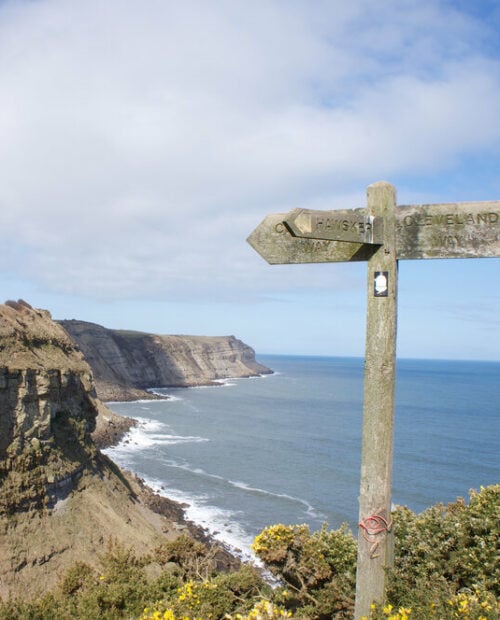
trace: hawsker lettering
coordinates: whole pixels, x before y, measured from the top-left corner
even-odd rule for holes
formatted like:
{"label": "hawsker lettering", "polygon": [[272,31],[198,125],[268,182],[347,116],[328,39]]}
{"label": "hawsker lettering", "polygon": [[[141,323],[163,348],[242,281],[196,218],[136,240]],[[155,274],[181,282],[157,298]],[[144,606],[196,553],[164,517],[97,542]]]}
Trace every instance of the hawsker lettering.
{"label": "hawsker lettering", "polygon": [[361,234],[369,233],[372,229],[372,223],[367,219],[354,220],[341,219],[329,217],[320,217],[316,216],[311,218],[312,220],[312,227],[314,232],[330,231],[340,231]]}

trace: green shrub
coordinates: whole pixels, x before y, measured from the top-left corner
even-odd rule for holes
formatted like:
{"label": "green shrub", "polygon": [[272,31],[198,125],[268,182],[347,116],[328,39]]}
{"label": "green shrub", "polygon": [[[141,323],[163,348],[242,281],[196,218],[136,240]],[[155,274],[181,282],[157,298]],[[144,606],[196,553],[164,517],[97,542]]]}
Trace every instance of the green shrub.
{"label": "green shrub", "polygon": [[[113,545],[101,556],[99,569],[80,562],[67,571],[57,588],[35,601],[0,601],[0,617],[12,620],[86,620],[97,618],[104,620],[217,620],[270,620],[287,617],[316,620],[352,618],[355,586],[356,541],[345,527],[330,531],[325,527],[312,534],[306,525],[276,525],[266,528],[256,538],[252,548],[281,583],[273,589],[265,583],[257,571],[248,565],[230,573],[214,573],[213,550],[184,535],[158,548],[151,556],[138,557],[129,550]],[[388,572],[387,605],[372,606],[370,620],[444,620],[457,618],[471,620],[500,620],[500,484],[471,493],[469,504],[460,499],[446,506],[434,506],[418,515],[405,508],[398,508],[393,515],[395,546],[395,564]]]}
{"label": "green shrub", "polygon": [[77,563],[67,571],[56,588],[52,592],[33,602],[16,601],[0,602],[0,618],[8,618],[14,620],[59,620],[64,617],[73,620],[87,620],[91,618],[98,618],[104,620],[116,620],[124,618],[138,618],[147,603],[169,595],[179,587],[181,582],[170,574],[166,573],[153,580],[148,580],[144,568],[150,558],[137,559],[131,551],[118,546],[113,546],[99,558],[101,566],[99,571],[83,563]]}
{"label": "green shrub", "polygon": [[215,548],[208,548],[200,542],[196,541],[186,534],[183,534],[173,541],[169,541],[158,547],[153,554],[154,559],[160,564],[175,563],[179,565],[179,571],[182,575],[184,579],[207,579],[213,572],[213,557],[215,552]]}
{"label": "green shrub", "polygon": [[373,605],[369,620],[445,620],[449,619],[478,620],[498,620],[500,616],[500,604],[493,594],[479,590],[472,591],[464,590],[450,597],[427,603],[427,605],[417,605],[413,607],[396,607],[392,604],[380,605]]}
{"label": "green shrub", "polygon": [[226,574],[219,574],[209,579],[203,580],[188,580],[178,587],[175,593],[146,607],[141,616],[141,620],[155,620],[159,618],[170,620],[180,619],[184,620],[225,618],[231,616],[238,618],[250,613],[256,601],[264,595],[270,596],[272,592],[270,588],[264,584],[261,577],[253,567],[245,566],[238,571]]}
{"label": "green shrub", "polygon": [[398,508],[393,515],[395,542],[395,563],[388,575],[388,598],[394,606],[427,608],[429,604],[447,605],[447,601],[462,591],[490,593],[498,598],[500,594],[500,485],[495,485],[476,492],[471,491],[469,505],[462,498],[448,505],[436,505],[417,515],[406,508]]}
{"label": "green shrub", "polygon": [[279,524],[267,528],[257,536],[252,547],[254,551],[272,573],[288,588],[289,592],[286,603],[288,608],[295,612],[299,610],[301,617],[314,618],[350,618],[353,612],[356,556],[356,542],[345,526],[338,530],[328,531],[325,526],[320,530],[311,534],[307,525],[289,526]]}

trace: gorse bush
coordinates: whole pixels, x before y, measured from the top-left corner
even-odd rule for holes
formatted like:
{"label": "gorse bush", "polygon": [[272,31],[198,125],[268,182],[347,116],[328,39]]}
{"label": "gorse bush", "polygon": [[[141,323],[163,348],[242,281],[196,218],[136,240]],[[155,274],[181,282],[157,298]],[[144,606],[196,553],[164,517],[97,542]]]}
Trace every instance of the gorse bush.
{"label": "gorse bush", "polygon": [[247,566],[236,572],[225,574],[218,574],[206,580],[188,580],[179,585],[175,592],[147,606],[140,617],[143,620],[155,620],[159,618],[171,620],[185,620],[226,618],[233,615],[238,618],[243,617],[250,613],[256,602],[260,600],[265,596],[269,598],[272,594],[271,588],[265,584],[259,574],[252,568]]}
{"label": "gorse bush", "polygon": [[334,615],[339,619],[352,617],[354,605],[354,593],[357,547],[352,534],[344,527],[334,531],[328,531],[325,526],[319,531],[312,533],[306,525],[288,526],[279,524],[267,528],[256,538],[252,547],[257,556],[262,559],[268,569],[286,586],[289,593],[286,603],[288,608],[296,612],[300,611],[302,617],[330,618]]}
{"label": "gorse bush", "polygon": [[[237,613],[234,615],[226,614],[222,617],[226,620],[282,620],[293,617],[291,613],[282,607],[280,607],[268,600],[262,600],[254,604],[249,612],[245,614]],[[151,610],[146,608],[140,618],[140,620],[189,620],[194,616],[183,616],[177,615],[173,609],[170,607],[162,611],[158,609]],[[215,616],[209,615],[209,619]],[[202,618],[200,615],[198,618]]]}
{"label": "gorse bush", "polygon": [[393,515],[395,543],[395,556],[394,567],[388,571],[388,599],[393,609],[408,608],[412,610],[410,617],[414,619],[467,617],[468,618],[499,618],[498,602],[500,595],[500,484],[480,489],[479,493],[471,490],[469,504],[462,499],[447,505],[436,505],[417,515],[406,508],[398,508]]}
{"label": "gorse bush", "polygon": [[[100,619],[108,620],[273,620],[284,618],[319,620],[352,618],[355,586],[356,541],[346,527],[335,530],[322,529],[312,533],[306,525],[278,525],[269,526],[256,537],[252,549],[280,583],[272,589],[254,568],[245,565],[237,571],[221,573],[214,570],[214,550],[185,536],[164,544],[151,555],[138,557],[129,550],[111,545],[99,559],[99,568],[77,562],[63,577],[56,589],[35,601],[12,600],[0,602],[0,618],[12,620]],[[373,605],[368,620],[500,620],[500,484],[471,493],[469,504],[460,499],[451,504],[434,506],[418,515],[405,508],[399,508],[393,513],[395,552],[394,567],[388,571],[387,602],[383,605]]]}
{"label": "gorse bush", "polygon": [[426,606],[418,605],[414,607],[402,607],[396,608],[393,604],[379,605],[373,604],[369,620],[440,620],[451,619],[474,620],[497,620],[500,616],[500,603],[494,595],[488,592],[477,590],[473,592],[464,590],[448,598],[431,602]]}

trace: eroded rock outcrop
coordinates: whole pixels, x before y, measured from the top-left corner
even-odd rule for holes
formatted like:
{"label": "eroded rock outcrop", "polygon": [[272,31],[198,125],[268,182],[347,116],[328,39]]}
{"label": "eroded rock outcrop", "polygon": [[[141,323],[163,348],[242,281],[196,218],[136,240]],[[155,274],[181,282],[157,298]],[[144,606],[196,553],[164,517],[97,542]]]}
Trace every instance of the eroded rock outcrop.
{"label": "eroded rock outcrop", "polygon": [[268,368],[258,363],[253,349],[233,336],[217,337],[162,335],[108,329],[95,324],[76,320],[67,320],[59,322],[82,350],[93,371],[97,392],[101,400],[130,400],[149,396],[142,391],[154,387],[183,387],[208,384],[218,379],[255,376],[271,372]]}
{"label": "eroded rock outcrop", "polygon": [[[179,536],[176,524],[151,510],[151,498],[145,502],[146,490],[135,479],[122,472],[97,449],[92,439],[99,407],[103,407],[96,397],[91,370],[80,351],[62,327],[54,322],[47,311],[33,309],[24,302],[8,302],[0,307],[0,596],[17,595],[27,596],[44,591],[54,585],[63,571],[77,560],[98,566],[99,554],[109,541],[147,553],[168,537]],[[172,514],[182,515],[180,508],[173,508]]]}
{"label": "eroded rock outcrop", "polygon": [[72,485],[73,479],[81,475],[81,471],[96,455],[90,436],[94,429],[97,409],[96,396],[90,368],[79,351],[63,329],[52,321],[48,311],[34,310],[24,302],[9,302],[0,308],[0,478],[1,482],[0,513],[8,513],[50,506],[57,496],[58,490]]}

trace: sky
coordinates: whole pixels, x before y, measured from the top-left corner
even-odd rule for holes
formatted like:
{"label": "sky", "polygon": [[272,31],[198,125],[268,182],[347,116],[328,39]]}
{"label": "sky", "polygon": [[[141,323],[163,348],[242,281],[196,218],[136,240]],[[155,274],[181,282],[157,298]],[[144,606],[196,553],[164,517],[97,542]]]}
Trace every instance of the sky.
{"label": "sky", "polygon": [[[269,266],[245,240],[267,214],[295,209],[348,209],[366,206],[366,186],[383,179],[397,187],[398,205],[500,199],[500,2],[490,0],[201,0],[0,0],[0,290],[4,300],[21,298],[61,319],[77,318],[109,327],[167,334],[236,335],[260,353],[354,356],[364,355],[367,263]],[[400,261],[398,312],[398,353],[399,357],[500,360],[500,258]]]}

